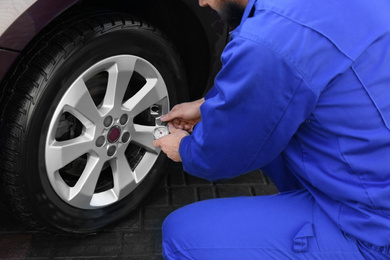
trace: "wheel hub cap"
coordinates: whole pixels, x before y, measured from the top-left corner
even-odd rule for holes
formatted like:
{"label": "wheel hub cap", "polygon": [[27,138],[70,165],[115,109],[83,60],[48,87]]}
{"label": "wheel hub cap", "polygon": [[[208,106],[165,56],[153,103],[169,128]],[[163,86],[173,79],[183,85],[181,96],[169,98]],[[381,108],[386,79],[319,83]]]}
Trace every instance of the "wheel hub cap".
{"label": "wheel hub cap", "polygon": [[111,128],[108,134],[108,140],[110,143],[114,143],[115,142],[119,139],[121,132],[120,128],[117,126],[113,126],[115,127]]}

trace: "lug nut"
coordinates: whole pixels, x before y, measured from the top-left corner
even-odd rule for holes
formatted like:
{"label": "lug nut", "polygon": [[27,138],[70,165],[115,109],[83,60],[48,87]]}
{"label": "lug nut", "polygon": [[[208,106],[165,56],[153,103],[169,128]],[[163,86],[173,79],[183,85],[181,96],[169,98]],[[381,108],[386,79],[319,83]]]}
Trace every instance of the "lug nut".
{"label": "lug nut", "polygon": [[123,114],[120,118],[120,123],[121,125],[125,125],[127,123],[128,119],[128,115],[127,114]]}
{"label": "lug nut", "polygon": [[158,105],[154,105],[150,107],[150,111],[151,115],[158,116],[160,112],[160,107]]}
{"label": "lug nut", "polygon": [[123,142],[121,143],[125,143],[129,141],[130,137],[130,133],[128,132],[124,132],[126,133],[123,133],[121,141]]}
{"label": "lug nut", "polygon": [[103,146],[105,142],[105,137],[103,136],[99,136],[101,137],[98,137],[95,143],[97,147],[101,147]]}
{"label": "lug nut", "polygon": [[111,125],[113,121],[113,120],[112,116],[107,116],[104,120],[104,122],[103,123],[105,127],[107,127],[111,126]]}
{"label": "lug nut", "polygon": [[110,146],[107,151],[107,155],[111,157],[112,156],[114,155],[116,151],[116,147],[114,146]]}

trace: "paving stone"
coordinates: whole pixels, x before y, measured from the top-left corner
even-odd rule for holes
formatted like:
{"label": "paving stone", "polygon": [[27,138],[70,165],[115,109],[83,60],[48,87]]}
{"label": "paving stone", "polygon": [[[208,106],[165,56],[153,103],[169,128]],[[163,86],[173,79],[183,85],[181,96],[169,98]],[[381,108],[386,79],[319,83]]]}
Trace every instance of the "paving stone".
{"label": "paving stone", "polygon": [[140,230],[142,225],[142,209],[137,209],[136,211],[131,213],[121,221],[112,225],[111,225],[104,230],[108,231],[110,230],[117,231],[135,231],[135,232]]}
{"label": "paving stone", "polygon": [[217,184],[245,184],[262,183],[266,182],[266,178],[265,180],[263,173],[259,170],[255,170],[255,171],[250,172],[239,176],[235,178],[223,180],[218,181]]}
{"label": "paving stone", "polygon": [[[113,256],[95,256],[91,257],[88,256],[84,257],[59,257],[45,258],[44,260],[52,259],[59,260],[113,260],[122,259],[121,257]],[[37,259],[34,258],[33,260],[41,260],[41,258]],[[127,258],[125,259],[127,260]]]}
{"label": "paving stone", "polygon": [[184,176],[182,167],[180,163],[172,163],[172,164],[169,170],[168,169],[167,183],[169,186],[184,185],[186,184]]}
{"label": "paving stone", "polygon": [[166,187],[164,186],[160,186],[162,187],[159,187],[153,196],[147,203],[148,205],[153,206],[168,206],[169,199],[169,195]]}
{"label": "paving stone", "polygon": [[252,195],[251,187],[246,186],[230,185],[220,185],[222,186],[217,186],[217,188],[218,196],[222,198],[223,197],[228,197],[247,196],[252,196],[253,194]]}
{"label": "paving stone", "polygon": [[197,193],[195,188],[190,186],[186,186],[184,187],[178,187],[170,188],[171,205],[176,206],[183,206],[194,202],[197,201]]}
{"label": "paving stone", "polygon": [[55,246],[56,237],[54,235],[48,234],[36,234],[38,235],[33,235],[30,245],[28,255],[30,257],[42,257],[49,256],[52,254],[54,246]]}
{"label": "paving stone", "polygon": [[108,232],[104,233],[100,233],[95,235],[80,237],[62,237],[58,238],[55,245],[54,250],[53,257],[72,257],[87,256],[91,257],[104,256],[118,256],[121,250],[121,245],[122,237],[120,233],[112,232]]}
{"label": "paving stone", "polygon": [[160,255],[156,255],[158,256],[140,256],[130,257],[126,257],[126,260],[164,260],[162,256]]}
{"label": "paving stone", "polygon": [[217,194],[216,187],[214,186],[206,187],[208,186],[197,187],[198,196],[198,200],[200,201],[210,199],[217,198],[218,195]]}
{"label": "paving stone", "polygon": [[269,184],[267,185],[258,185],[253,187],[255,195],[254,193],[254,195],[258,196],[263,195],[267,195],[274,194],[278,193],[278,190],[274,184]]}
{"label": "paving stone", "polygon": [[5,234],[7,235],[2,235],[0,239],[0,259],[23,259],[27,256],[27,252],[30,244],[31,238],[32,236],[29,234]]}
{"label": "paving stone", "polygon": [[170,213],[176,209],[178,208],[176,207],[151,207],[148,206],[144,207],[143,225],[144,229],[161,229],[162,224],[164,220]]}
{"label": "paving stone", "polygon": [[0,259],[9,259],[46,260],[51,259],[60,260],[108,260],[112,259],[127,260],[162,260],[161,227],[164,220],[171,212],[181,207],[194,202],[221,197],[247,196],[273,194],[278,190],[261,171],[255,171],[230,180],[224,180],[216,182],[212,182],[192,176],[184,172],[180,163],[173,163],[167,173],[166,178],[158,187],[150,200],[119,222],[106,228],[105,231],[89,236],[80,237],[58,236],[26,229],[5,209],[0,203]]}
{"label": "paving stone", "polygon": [[207,180],[185,173],[184,175],[186,182],[190,185],[207,185],[211,186],[213,183]]}
{"label": "paving stone", "polygon": [[[84,257],[59,257],[41,258],[27,258],[30,260],[116,260],[121,259],[123,258],[116,256],[95,256],[89,257],[91,256],[88,256]],[[123,260],[125,260],[125,259],[124,257]]]}
{"label": "paving stone", "polygon": [[145,256],[157,254],[161,254],[161,244],[162,238],[161,231],[151,231],[135,232],[124,235],[123,240],[123,248],[122,255],[123,257],[130,256]]}

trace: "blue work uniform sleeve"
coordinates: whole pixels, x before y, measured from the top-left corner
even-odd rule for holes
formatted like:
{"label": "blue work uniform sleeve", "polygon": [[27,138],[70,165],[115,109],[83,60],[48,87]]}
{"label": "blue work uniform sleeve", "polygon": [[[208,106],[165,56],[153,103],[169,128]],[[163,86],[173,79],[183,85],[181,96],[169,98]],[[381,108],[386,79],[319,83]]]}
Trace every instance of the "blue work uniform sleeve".
{"label": "blue work uniform sleeve", "polygon": [[300,125],[310,114],[313,110],[318,99],[317,95],[308,86],[298,70],[286,59],[270,46],[266,46],[242,37],[238,36],[227,45],[222,56],[223,67],[217,76],[214,85],[201,108],[202,121],[197,125],[192,135],[184,138],[181,142],[179,152],[183,162],[184,170],[191,174],[214,181],[220,179],[231,178],[263,166],[268,163],[284,149]]}

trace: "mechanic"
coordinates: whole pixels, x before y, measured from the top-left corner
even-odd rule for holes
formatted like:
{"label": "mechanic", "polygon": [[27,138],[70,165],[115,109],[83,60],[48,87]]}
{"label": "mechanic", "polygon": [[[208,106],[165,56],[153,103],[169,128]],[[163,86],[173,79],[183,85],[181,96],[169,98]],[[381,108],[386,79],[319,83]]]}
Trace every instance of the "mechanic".
{"label": "mechanic", "polygon": [[159,147],[174,161],[182,161],[185,172],[213,181],[229,178],[260,168],[271,178],[281,193],[273,195],[214,199],[193,203],[175,211],[163,223],[163,252],[166,259],[357,259],[390,259],[390,27],[390,1],[380,0],[200,0],[199,4],[216,10],[232,24],[240,21],[222,55],[222,68],[215,80],[213,87],[203,99],[177,105],[161,119],[169,122],[171,134],[155,141],[154,146]]}

